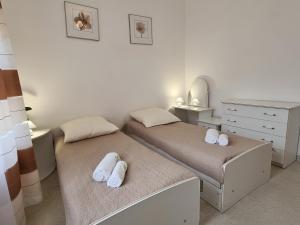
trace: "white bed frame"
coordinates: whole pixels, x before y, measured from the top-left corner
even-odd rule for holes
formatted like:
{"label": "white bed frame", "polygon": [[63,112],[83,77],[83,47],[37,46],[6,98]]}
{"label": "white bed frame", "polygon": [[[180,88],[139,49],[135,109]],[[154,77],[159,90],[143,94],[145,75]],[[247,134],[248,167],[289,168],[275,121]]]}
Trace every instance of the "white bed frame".
{"label": "white bed frame", "polygon": [[199,225],[200,217],[200,180],[196,177],[178,183],[152,194],[110,214],[100,220],[94,222],[90,225],[153,225]]}
{"label": "white bed frame", "polygon": [[[91,225],[165,225],[199,225],[200,219],[200,179],[196,176],[169,186],[128,205],[115,211],[104,217],[90,224]],[[61,136],[63,132],[59,129],[53,129],[52,132],[55,137]]]}
{"label": "white bed frame", "polygon": [[262,144],[245,152],[230,160],[223,165],[224,183],[222,184],[215,180],[179,161],[164,151],[154,146],[133,134],[127,132],[127,134],[139,142],[145,145],[149,148],[170,159],[190,169],[200,177],[201,181],[201,198],[205,200],[218,210],[223,213],[248,194],[260,186],[264,184],[270,179],[271,173],[272,149],[272,145],[268,143]]}

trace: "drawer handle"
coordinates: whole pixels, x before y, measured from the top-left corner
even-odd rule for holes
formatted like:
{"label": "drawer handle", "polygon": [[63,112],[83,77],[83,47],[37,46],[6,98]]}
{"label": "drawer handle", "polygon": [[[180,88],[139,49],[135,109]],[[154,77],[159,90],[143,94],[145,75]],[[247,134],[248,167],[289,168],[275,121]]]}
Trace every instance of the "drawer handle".
{"label": "drawer handle", "polygon": [[238,133],[237,132],[229,130],[226,131],[234,134]]}
{"label": "drawer handle", "polygon": [[[274,141],[272,140],[267,142],[274,143]],[[268,141],[266,140],[263,138],[263,139],[260,140],[264,141]]]}
{"label": "drawer handle", "polygon": [[234,120],[227,119],[228,122],[238,123],[236,122],[238,121]]}
{"label": "drawer handle", "polygon": [[231,111],[235,112],[238,111],[237,109],[233,108],[229,108],[226,110]]}
{"label": "drawer handle", "polygon": [[276,114],[264,113],[264,115],[269,116],[274,116],[272,117],[278,116]]}
{"label": "drawer handle", "polygon": [[275,130],[275,128],[273,127],[268,127],[264,125],[261,127],[267,129],[271,130]]}

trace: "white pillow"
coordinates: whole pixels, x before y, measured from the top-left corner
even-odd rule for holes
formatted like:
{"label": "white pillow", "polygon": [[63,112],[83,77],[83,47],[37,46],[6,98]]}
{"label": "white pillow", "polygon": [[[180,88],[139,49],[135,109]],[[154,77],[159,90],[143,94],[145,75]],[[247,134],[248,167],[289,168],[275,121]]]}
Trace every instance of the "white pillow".
{"label": "white pillow", "polygon": [[61,128],[65,134],[64,143],[77,141],[85,139],[103,135],[113,133],[120,129],[102,117],[100,116],[94,116],[92,117],[86,117],[80,118],[70,121],[67,122],[61,125]]}
{"label": "white pillow", "polygon": [[154,126],[159,125],[167,124],[180,121],[181,120],[169,112],[160,108],[149,108],[147,109],[141,110],[133,112],[129,115],[139,122],[143,123],[145,127],[149,128]]}

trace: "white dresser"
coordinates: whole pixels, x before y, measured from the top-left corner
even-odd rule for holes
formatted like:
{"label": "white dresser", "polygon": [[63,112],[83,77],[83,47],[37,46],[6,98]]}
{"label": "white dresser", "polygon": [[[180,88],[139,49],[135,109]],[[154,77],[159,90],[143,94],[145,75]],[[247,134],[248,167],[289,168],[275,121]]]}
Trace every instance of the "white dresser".
{"label": "white dresser", "polygon": [[299,140],[300,118],[300,103],[283,102],[275,101],[248,100],[246,99],[229,99],[222,102],[223,104],[223,122],[222,131],[232,133],[250,138],[269,142],[273,143],[273,162],[278,165],[282,166],[284,168],[297,159],[298,146]]}

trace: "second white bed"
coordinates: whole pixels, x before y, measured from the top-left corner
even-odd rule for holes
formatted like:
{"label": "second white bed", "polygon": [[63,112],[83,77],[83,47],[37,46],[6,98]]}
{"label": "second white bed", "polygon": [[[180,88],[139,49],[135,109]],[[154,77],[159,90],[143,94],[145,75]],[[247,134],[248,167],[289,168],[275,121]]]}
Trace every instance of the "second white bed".
{"label": "second white bed", "polygon": [[127,123],[126,128],[127,133],[134,138],[145,145],[170,159],[174,160],[198,174],[203,183],[201,197],[222,212],[228,209],[246,195],[269,180],[270,176],[271,168],[272,148],[270,144],[245,138],[230,134],[228,134],[231,141],[230,146],[224,147],[216,145],[210,145],[204,142],[206,129],[195,125],[179,122],[146,128],[142,123],[132,120]]}

